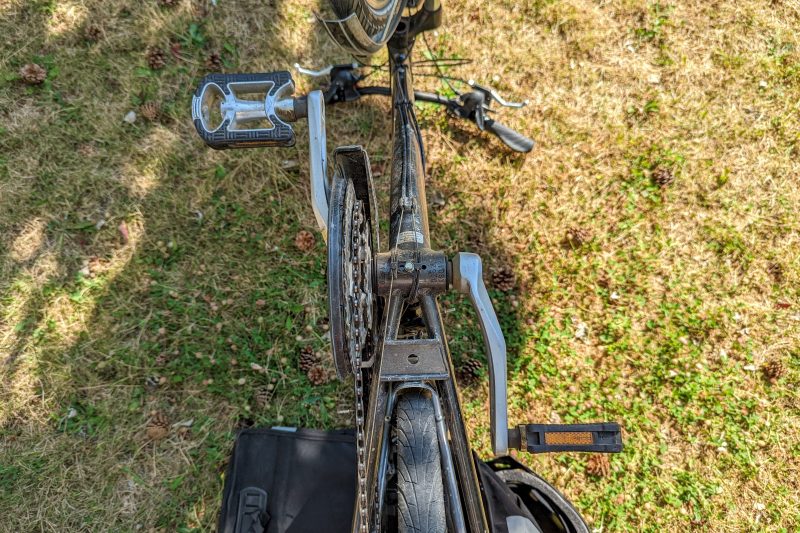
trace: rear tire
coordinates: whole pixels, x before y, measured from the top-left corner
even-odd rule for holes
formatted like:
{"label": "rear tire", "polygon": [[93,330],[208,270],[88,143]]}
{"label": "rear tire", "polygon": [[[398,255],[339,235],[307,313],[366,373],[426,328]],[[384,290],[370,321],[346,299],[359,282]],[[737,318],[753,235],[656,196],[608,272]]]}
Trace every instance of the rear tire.
{"label": "rear tire", "polygon": [[430,395],[421,391],[411,391],[400,396],[396,405],[394,432],[398,500],[397,507],[398,533],[446,533],[445,503],[440,452],[436,427],[435,413]]}

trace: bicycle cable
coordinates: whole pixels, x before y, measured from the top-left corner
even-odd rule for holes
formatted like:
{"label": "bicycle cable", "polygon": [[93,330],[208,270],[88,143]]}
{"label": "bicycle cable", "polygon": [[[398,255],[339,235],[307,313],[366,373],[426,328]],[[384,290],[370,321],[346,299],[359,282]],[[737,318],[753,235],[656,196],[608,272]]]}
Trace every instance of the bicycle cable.
{"label": "bicycle cable", "polygon": [[[447,85],[450,89],[455,95],[459,96],[462,94],[456,90],[450,82],[450,80],[445,77],[440,65],[435,59],[433,63],[440,77]],[[432,50],[428,42],[426,34],[422,33],[422,37],[431,58],[435,58]]]}

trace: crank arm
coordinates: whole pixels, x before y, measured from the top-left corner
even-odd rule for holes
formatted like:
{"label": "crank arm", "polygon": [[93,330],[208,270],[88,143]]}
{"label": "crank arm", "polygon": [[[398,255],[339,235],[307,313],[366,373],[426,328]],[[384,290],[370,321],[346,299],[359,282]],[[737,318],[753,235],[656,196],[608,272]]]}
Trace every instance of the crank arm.
{"label": "crank arm", "polygon": [[304,75],[312,77],[322,77],[330,75],[333,70],[337,68],[347,68],[351,70],[356,70],[360,65],[354,62],[346,65],[335,65],[331,64],[318,70],[307,68],[302,66],[298,63],[294,63],[294,67],[297,72]]}
{"label": "crank arm", "polygon": [[308,120],[309,134],[310,179],[312,208],[318,225],[324,241],[327,242],[328,230],[329,197],[330,193],[327,175],[327,159],[325,113],[324,98],[322,91],[316,90],[308,94],[306,101],[306,113]]}
{"label": "crank arm", "polygon": [[468,296],[477,314],[482,332],[489,365],[490,409],[490,424],[492,447],[495,455],[505,455],[508,449],[508,435],[506,346],[502,331],[482,276],[482,260],[477,254],[460,252],[456,254],[452,261],[453,288]]}

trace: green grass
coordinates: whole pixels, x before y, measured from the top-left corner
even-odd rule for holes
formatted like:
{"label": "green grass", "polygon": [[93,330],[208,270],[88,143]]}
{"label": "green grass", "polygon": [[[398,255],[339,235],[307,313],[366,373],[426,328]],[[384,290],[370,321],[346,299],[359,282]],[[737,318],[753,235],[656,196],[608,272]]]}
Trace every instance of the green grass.
{"label": "green grass", "polygon": [[[597,531],[797,531],[800,525],[797,473],[800,456],[800,313],[799,122],[800,12],[791,2],[664,2],[565,0],[486,3],[446,2],[445,26],[428,39],[434,56],[473,59],[448,73],[491,84],[512,100],[530,99],[530,107],[497,117],[537,139],[537,150],[525,158],[508,153],[498,142],[428,106],[418,106],[428,152],[428,190],[433,243],[442,250],[479,252],[490,269],[511,266],[518,279],[512,292],[490,288],[509,346],[510,415],[513,422],[617,420],[625,427],[626,450],[611,459],[607,476],[591,467],[588,456],[517,456],[569,496]],[[307,252],[295,247],[295,234],[316,228],[309,203],[307,148],[218,152],[204,148],[189,121],[190,96],[212,52],[219,53],[224,71],[260,71],[349,61],[310,20],[317,2],[182,1],[170,9],[155,1],[0,1],[0,248],[0,514],[8,531],[205,531],[214,530],[226,461],[237,428],[252,423],[328,428],[352,425],[351,386],[333,380],[315,387],[298,367],[299,352],[309,346],[332,371],[326,331],[325,255],[321,235]],[[388,205],[389,103],[375,98],[327,110],[329,146],[362,143],[370,153],[381,205]],[[441,299],[456,365],[470,357],[485,361],[475,315],[463,298],[450,294]],[[461,392],[475,450],[489,456],[486,374]],[[146,428],[157,411],[171,424],[167,438],[151,443]],[[48,70],[41,85],[24,85],[18,71],[29,62]],[[167,55],[164,69],[149,69],[146,52],[157,47]],[[140,112],[145,103],[158,103],[160,115],[150,122]],[[447,91],[438,81],[419,76],[420,89]],[[662,188],[654,176],[667,170],[675,180]],[[566,233],[580,230],[586,240],[570,244]],[[299,92],[315,87],[312,80],[298,79]],[[140,114],[133,125],[122,120],[130,110]],[[90,26],[100,30],[97,42],[86,39]]]}

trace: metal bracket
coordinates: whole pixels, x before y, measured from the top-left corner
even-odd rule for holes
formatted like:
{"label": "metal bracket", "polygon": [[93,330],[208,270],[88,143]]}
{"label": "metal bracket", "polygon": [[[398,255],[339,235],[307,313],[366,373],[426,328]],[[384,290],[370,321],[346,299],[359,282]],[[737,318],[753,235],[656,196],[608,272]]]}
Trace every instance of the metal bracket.
{"label": "metal bracket", "polygon": [[506,454],[508,449],[507,379],[506,372],[506,346],[502,331],[482,277],[482,259],[476,254],[462,252],[455,255],[452,261],[453,288],[468,296],[478,316],[489,364],[490,408],[490,425],[493,450],[496,456]]}
{"label": "metal bracket", "polygon": [[390,291],[395,294],[412,295],[416,292],[426,292],[437,294],[445,292],[448,287],[447,279],[448,275],[448,260],[444,252],[427,249],[400,249],[389,252],[376,253],[376,292],[381,295],[389,295]]}
{"label": "metal bracket", "polygon": [[385,342],[383,346],[383,355],[379,375],[381,381],[435,380],[447,379],[449,375],[441,342],[437,339],[421,339],[417,340],[397,340]]}

